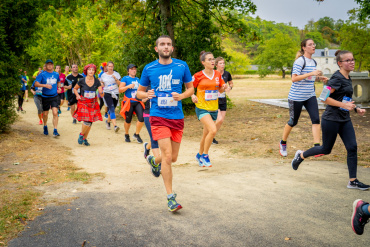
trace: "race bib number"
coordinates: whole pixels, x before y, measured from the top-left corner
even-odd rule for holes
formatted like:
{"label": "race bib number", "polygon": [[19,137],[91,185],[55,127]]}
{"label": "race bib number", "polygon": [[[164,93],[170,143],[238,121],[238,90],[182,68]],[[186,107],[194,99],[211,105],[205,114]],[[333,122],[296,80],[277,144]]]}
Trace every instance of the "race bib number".
{"label": "race bib number", "polygon": [[224,92],[222,93],[218,93],[218,98],[225,98],[226,97],[226,93]]}
{"label": "race bib number", "polygon": [[84,91],[84,97],[90,99],[91,99],[95,98],[96,92],[94,91]]}
{"label": "race bib number", "polygon": [[218,90],[205,90],[205,100],[208,101],[217,100],[218,98]]}
{"label": "race bib number", "polygon": [[57,83],[57,79],[53,78],[47,78],[47,84],[49,85],[53,85]]}
{"label": "race bib number", "polygon": [[64,87],[64,83],[61,82],[61,87]]}
{"label": "race bib number", "polygon": [[107,87],[107,88],[109,91],[113,91],[118,88],[117,84],[109,84]]}
{"label": "race bib number", "polygon": [[136,98],[137,91],[133,91],[135,92],[131,92],[131,98]]}
{"label": "race bib number", "polygon": [[159,93],[157,97],[158,99],[158,106],[161,108],[166,108],[177,107],[178,105],[178,101],[175,101],[171,95],[163,93]]}

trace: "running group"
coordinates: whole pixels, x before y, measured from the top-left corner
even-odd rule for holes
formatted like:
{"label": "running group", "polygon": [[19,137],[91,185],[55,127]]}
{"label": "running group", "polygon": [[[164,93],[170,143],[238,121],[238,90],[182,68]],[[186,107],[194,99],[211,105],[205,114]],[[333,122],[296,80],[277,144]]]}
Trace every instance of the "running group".
{"label": "running group", "polygon": [[[47,60],[43,69],[41,68],[34,74],[35,80],[31,88],[38,111],[39,120],[43,127],[44,134],[48,135],[47,116],[51,109],[53,116],[53,136],[58,138],[58,116],[61,112],[60,107],[66,98],[72,117],[72,123],[82,122],[82,128],[77,140],[78,144],[89,146],[88,135],[94,122],[104,120],[100,112],[104,106],[106,129],[118,132],[120,128],[117,124],[116,108],[120,100],[120,94],[124,93],[119,114],[124,118],[125,142],[131,142],[129,132],[134,113],[137,117],[136,128],[133,137],[138,143],[143,143],[140,132],[145,123],[151,141],[144,144],[144,156],[151,168],[152,174],[156,177],[162,176],[167,194],[168,209],[173,212],[183,208],[176,200],[172,185],[172,163],[177,161],[184,128],[184,116],[182,108],[182,100],[190,97],[195,104],[195,111],[197,118],[203,125],[203,133],[200,141],[199,150],[195,157],[200,167],[212,167],[209,152],[212,143],[217,144],[215,137],[225,118],[227,106],[226,101],[226,93],[233,89],[233,82],[230,73],[225,70],[225,60],[221,57],[215,58],[211,52],[200,52],[200,62],[205,68],[192,76],[186,62],[172,57],[173,49],[171,37],[163,35],[156,40],[155,50],[160,58],[148,64],[142,70],[141,78],[136,77],[137,66],[133,64],[127,65],[127,76],[122,77],[114,68],[114,62],[102,63],[100,73],[96,77],[97,67],[93,64],[89,64],[84,67],[83,74],[78,73],[78,64],[71,65],[71,74],[67,65],[64,75],[59,65],[54,69],[53,60]],[[287,139],[293,127],[297,124],[304,105],[312,121],[312,129],[314,140],[314,147],[305,151],[297,151],[291,164],[295,171],[306,157],[313,156],[317,157],[330,154],[338,134],[342,138],[348,153],[347,163],[349,172],[349,181],[347,187],[353,189],[367,190],[369,186],[362,183],[357,179],[357,144],[349,112],[353,110],[362,116],[366,110],[357,107],[351,99],[353,93],[352,84],[349,74],[354,68],[353,54],[348,51],[338,51],[336,55],[339,70],[329,79],[322,75],[321,71],[316,69],[316,63],[312,56],[315,52],[316,45],[312,39],[307,39],[301,42],[301,49],[296,58],[292,72],[292,85],[288,96],[290,118],[284,129],[279,151],[282,156],[287,156]],[[320,120],[314,84],[318,80],[323,81],[330,90],[327,98],[321,99],[327,106],[321,120],[323,145],[320,145]],[[21,81],[24,85],[28,79],[21,75]],[[21,104],[17,110],[23,110]]]}

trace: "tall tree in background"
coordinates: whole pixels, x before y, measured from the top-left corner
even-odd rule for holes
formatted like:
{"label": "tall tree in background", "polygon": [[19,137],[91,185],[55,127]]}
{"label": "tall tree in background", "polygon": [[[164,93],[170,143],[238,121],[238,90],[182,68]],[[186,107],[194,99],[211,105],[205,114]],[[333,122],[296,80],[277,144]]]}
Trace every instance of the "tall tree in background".
{"label": "tall tree in background", "polygon": [[362,69],[370,70],[370,24],[369,20],[365,19],[364,18],[361,22],[358,18],[358,13],[355,9],[348,12],[351,14],[349,19],[343,26],[341,30],[340,36],[341,44],[341,48],[352,52],[356,60],[356,68],[359,72]]}
{"label": "tall tree in background", "polygon": [[263,77],[279,69],[282,73],[282,78],[285,78],[286,69],[292,67],[295,57],[297,51],[298,51],[297,47],[299,47],[299,42],[298,38],[292,39],[292,37],[286,34],[277,33],[275,37],[267,41],[262,45],[258,49],[259,53],[255,59],[255,63],[259,64],[258,72],[261,77]]}

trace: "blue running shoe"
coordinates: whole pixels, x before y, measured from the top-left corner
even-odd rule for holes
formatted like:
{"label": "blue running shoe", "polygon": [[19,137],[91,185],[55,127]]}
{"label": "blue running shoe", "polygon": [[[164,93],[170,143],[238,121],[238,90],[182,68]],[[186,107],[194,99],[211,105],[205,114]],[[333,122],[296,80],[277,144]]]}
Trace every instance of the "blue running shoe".
{"label": "blue running shoe", "polygon": [[202,161],[203,167],[212,167],[212,165],[210,161],[209,156],[208,154],[202,154],[202,155],[200,158],[201,163]]}
{"label": "blue running shoe", "polygon": [[79,135],[78,142],[78,144],[82,145],[83,143],[83,138],[84,136],[83,135]]}
{"label": "blue running shoe", "polygon": [[88,139],[84,139],[83,142],[84,145],[86,146],[90,146],[90,145],[87,140]]}
{"label": "blue running shoe", "polygon": [[58,109],[58,114],[61,114],[62,113],[60,109]]}
{"label": "blue running shoe", "polygon": [[151,168],[151,173],[152,171],[153,176],[158,177],[160,176],[161,172],[161,164],[156,164],[155,161],[155,157],[152,155],[148,155],[146,159]]}
{"label": "blue running shoe", "polygon": [[44,135],[48,135],[48,128],[45,124],[44,129]]}
{"label": "blue running shoe", "polygon": [[200,158],[201,158],[201,156],[198,152],[195,158],[196,158],[196,159],[199,163],[199,167],[203,167],[204,166]]}
{"label": "blue running shoe", "polygon": [[70,107],[69,108],[68,106],[67,111],[70,111]]}
{"label": "blue running shoe", "polygon": [[107,120],[108,118],[108,113],[106,112],[104,116]]}
{"label": "blue running shoe", "polygon": [[169,211],[174,212],[180,209],[182,209],[182,206],[178,203],[177,203],[175,199],[177,195],[175,193],[171,193],[173,194],[167,195],[168,205],[168,207]]}
{"label": "blue running shoe", "polygon": [[57,133],[57,129],[54,129],[53,133],[53,137],[57,137],[60,136],[58,132]]}

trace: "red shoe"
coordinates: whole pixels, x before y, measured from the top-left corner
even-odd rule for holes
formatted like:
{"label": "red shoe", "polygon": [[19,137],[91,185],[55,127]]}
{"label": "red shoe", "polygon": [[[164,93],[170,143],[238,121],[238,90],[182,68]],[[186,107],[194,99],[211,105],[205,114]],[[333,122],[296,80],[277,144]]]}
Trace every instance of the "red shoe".
{"label": "red shoe", "polygon": [[43,123],[43,121],[41,119],[39,122],[39,125],[42,125]]}

